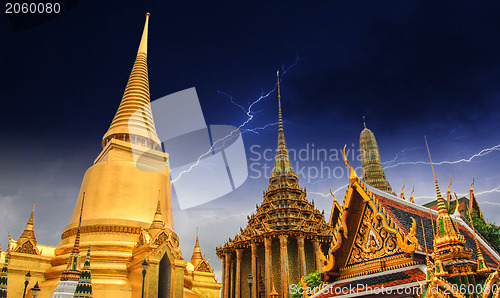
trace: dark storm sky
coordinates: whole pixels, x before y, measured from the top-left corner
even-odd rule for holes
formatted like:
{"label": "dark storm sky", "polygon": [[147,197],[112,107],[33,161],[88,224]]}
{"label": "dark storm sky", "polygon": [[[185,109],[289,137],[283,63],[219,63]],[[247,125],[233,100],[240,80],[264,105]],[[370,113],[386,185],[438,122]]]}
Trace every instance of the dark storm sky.
{"label": "dark storm sky", "polygon": [[[303,148],[314,143],[319,148],[340,148],[345,144],[358,144],[363,114],[377,137],[383,161],[427,161],[422,135],[427,135],[435,161],[466,159],[486,148],[499,145],[500,115],[500,1],[380,1],[271,1],[246,3],[207,1],[77,1],[75,7],[51,21],[21,31],[13,30],[5,13],[0,19],[0,96],[2,105],[0,123],[0,237],[0,246],[4,249],[9,229],[14,238],[21,233],[33,201],[37,201],[37,236],[42,244],[55,245],[73,210],[83,174],[100,151],[100,143],[117,109],[137,52],[146,12],[150,12],[148,59],[151,100],[195,86],[207,124],[241,125],[247,116],[218,91],[231,93],[235,102],[245,106],[274,88],[276,70],[295,65],[282,78],[282,96],[286,138],[289,148]],[[262,200],[261,193],[268,183],[263,179],[250,179],[238,190],[205,206],[174,214],[183,252],[188,258],[194,241],[195,226],[200,226],[200,240],[205,251],[215,261],[214,248],[245,225],[245,216]],[[476,175],[476,188],[486,194],[497,186],[483,212],[498,223],[500,206],[496,194],[500,180],[498,151],[466,162],[437,167],[437,175],[444,190],[452,173],[457,194],[467,192],[472,175]],[[415,183],[415,194],[420,204],[433,198],[433,184],[429,166],[402,166],[385,170],[389,180],[398,195],[402,185]],[[332,199],[321,195],[348,183],[345,179],[300,180],[319,207],[329,211]],[[275,92],[254,107],[255,119],[242,129],[260,127],[276,121],[276,97]],[[245,149],[256,144],[268,149],[276,146],[276,126],[271,126],[258,134],[244,134]],[[335,195],[342,200],[342,190]]]}

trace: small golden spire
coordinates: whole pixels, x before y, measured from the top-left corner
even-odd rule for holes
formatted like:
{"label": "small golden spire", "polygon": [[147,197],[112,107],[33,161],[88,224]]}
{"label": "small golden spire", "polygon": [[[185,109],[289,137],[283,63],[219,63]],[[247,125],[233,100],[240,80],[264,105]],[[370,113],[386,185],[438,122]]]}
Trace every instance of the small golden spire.
{"label": "small golden spire", "polygon": [[442,214],[447,213],[447,209],[441,195],[438,184],[434,169],[431,157],[429,148],[426,137],[424,136],[425,141],[431,166],[434,178],[436,191],[437,192],[438,210],[440,214]]}
{"label": "small golden spire", "polygon": [[17,242],[20,243],[25,242],[23,241],[19,241],[22,240],[27,239],[31,239],[35,241],[36,244],[36,238],[34,232],[34,214],[36,202],[34,202],[31,214],[26,226],[25,229],[20,237]]}
{"label": "small golden spire", "polygon": [[415,203],[414,200],[413,196],[414,190],[414,183],[413,186],[412,191],[410,197],[410,202]]}
{"label": "small golden spire", "polygon": [[198,229],[197,227],[196,234],[196,240],[194,249],[192,257],[190,261],[193,265],[196,268],[199,263],[204,260],[203,255],[202,257],[201,249],[199,244]]}
{"label": "small golden spire", "polygon": [[405,184],[405,180],[401,190],[400,197],[401,199],[405,200],[404,192]]}

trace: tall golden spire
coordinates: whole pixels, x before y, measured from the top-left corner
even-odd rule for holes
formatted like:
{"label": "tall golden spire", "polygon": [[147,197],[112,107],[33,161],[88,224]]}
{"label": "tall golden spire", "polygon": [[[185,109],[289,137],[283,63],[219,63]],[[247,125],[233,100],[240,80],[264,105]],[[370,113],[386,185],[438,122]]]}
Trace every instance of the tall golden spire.
{"label": "tall golden spire", "polygon": [[286,145],[283,126],[281,106],[280,85],[279,75],[279,71],[277,71],[277,78],[278,96],[279,118],[278,144],[277,148],[277,152],[273,174],[275,176],[285,175],[293,173],[290,162],[287,150]]}
{"label": "tall golden spire", "polygon": [[138,144],[153,149],[160,150],[161,144],[155,129],[150,103],[150,97],[147,64],[147,39],[148,31],[149,13],[147,13],[144,29],[142,37],[135,62],[124,93],[121,103],[109,129],[103,137],[102,146],[105,147],[108,142],[113,138]]}

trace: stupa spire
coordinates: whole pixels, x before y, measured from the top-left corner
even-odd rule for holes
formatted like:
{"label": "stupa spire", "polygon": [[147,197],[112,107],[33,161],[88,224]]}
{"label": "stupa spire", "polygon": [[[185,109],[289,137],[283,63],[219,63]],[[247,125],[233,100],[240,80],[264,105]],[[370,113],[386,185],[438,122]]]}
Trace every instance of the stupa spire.
{"label": "stupa spire", "polygon": [[160,151],[161,145],[155,129],[150,103],[150,98],[147,63],[147,48],[149,13],[147,13],[143,32],[136,59],[125,90],[121,103],[109,129],[103,137],[102,146],[105,147],[108,142],[113,138],[155,149]]}
{"label": "stupa spire", "polygon": [[275,176],[285,175],[293,173],[290,162],[286,146],[285,138],[284,133],[282,116],[281,103],[280,88],[280,84],[279,71],[277,71],[277,79],[278,97],[279,119],[278,144],[277,148],[277,152],[273,174]]}

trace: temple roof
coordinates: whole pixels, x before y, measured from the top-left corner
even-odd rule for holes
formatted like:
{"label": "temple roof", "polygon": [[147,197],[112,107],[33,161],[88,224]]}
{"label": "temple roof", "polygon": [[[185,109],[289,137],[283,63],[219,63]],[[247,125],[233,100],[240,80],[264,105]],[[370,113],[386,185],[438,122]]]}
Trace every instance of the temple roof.
{"label": "temple roof", "polygon": [[327,224],[324,217],[324,214],[314,207],[314,202],[309,202],[306,198],[306,190],[300,187],[298,177],[292,169],[286,147],[283,125],[281,107],[281,99],[279,81],[279,71],[278,73],[278,112],[279,122],[277,152],[274,169],[269,179],[269,185],[263,194],[263,202],[256,206],[256,213],[252,214],[248,219],[248,223],[246,229],[241,229],[234,239],[230,239],[221,247],[217,248],[218,254],[222,249],[235,247],[246,246],[252,239],[256,241],[263,241],[263,237],[279,234],[299,234],[320,237],[324,237],[325,241],[331,236],[332,227]]}
{"label": "temple roof", "polygon": [[150,98],[147,63],[147,41],[148,31],[149,13],[147,13],[143,33],[135,62],[131,73],[122,99],[117,112],[111,124],[109,129],[103,137],[102,146],[104,147],[110,138],[117,138],[130,141],[134,137],[138,137],[149,142],[143,145],[159,150],[161,147],[161,143],[156,133],[153,117],[150,105]]}

